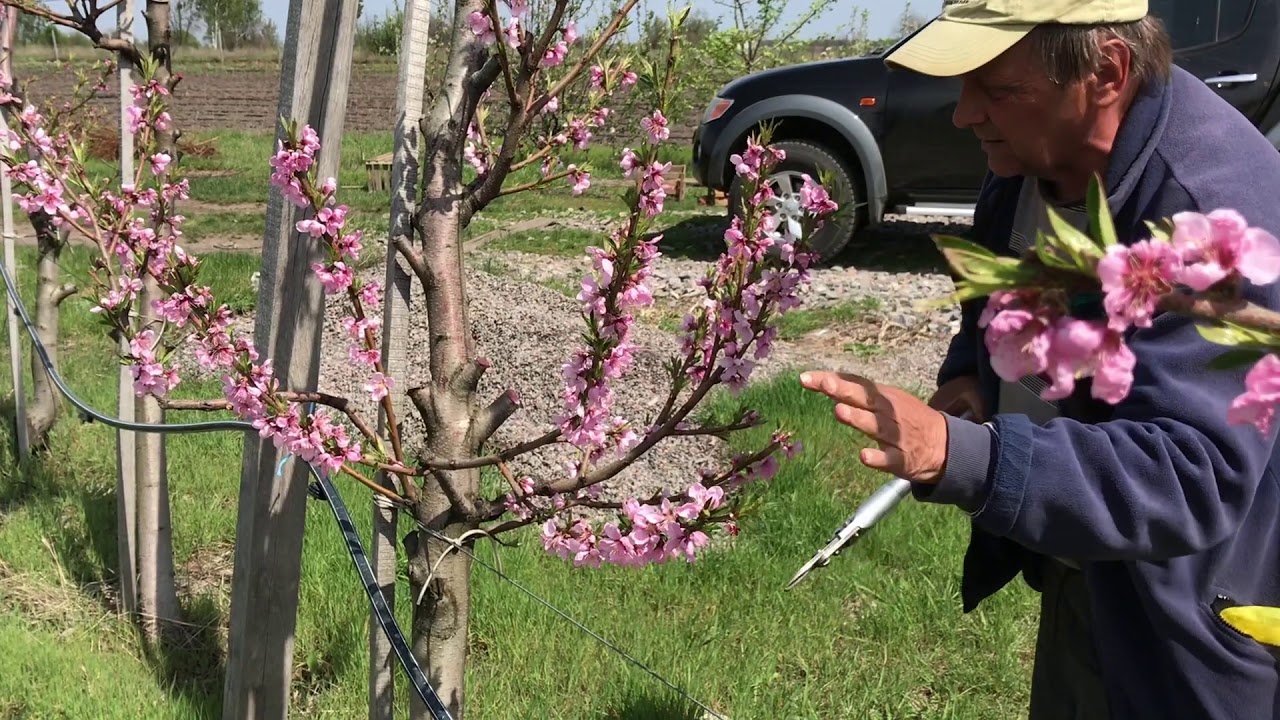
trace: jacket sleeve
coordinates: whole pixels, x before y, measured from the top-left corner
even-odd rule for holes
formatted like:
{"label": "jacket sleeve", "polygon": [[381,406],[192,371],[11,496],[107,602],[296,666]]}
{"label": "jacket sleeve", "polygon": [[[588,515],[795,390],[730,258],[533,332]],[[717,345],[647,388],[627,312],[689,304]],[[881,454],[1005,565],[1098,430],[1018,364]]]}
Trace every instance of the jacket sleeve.
{"label": "jacket sleeve", "polygon": [[[1007,537],[1036,552],[1087,561],[1136,559],[1157,560],[1198,552],[1231,535],[1251,505],[1273,450],[1277,431],[1264,434],[1252,425],[1230,425],[1226,414],[1233,399],[1244,391],[1245,368],[1210,370],[1206,363],[1227,349],[1202,338],[1191,320],[1167,313],[1155,319],[1152,327],[1131,333],[1129,343],[1138,360],[1132,391],[1105,423],[1085,423],[1060,417],[1038,427],[1022,415],[1000,415],[983,425],[949,417],[948,466],[934,491],[920,497],[923,501],[954,504],[968,511],[977,525],[991,534]],[[1269,307],[1278,307],[1276,290],[1268,286],[1266,298],[1253,288],[1254,301]]]}

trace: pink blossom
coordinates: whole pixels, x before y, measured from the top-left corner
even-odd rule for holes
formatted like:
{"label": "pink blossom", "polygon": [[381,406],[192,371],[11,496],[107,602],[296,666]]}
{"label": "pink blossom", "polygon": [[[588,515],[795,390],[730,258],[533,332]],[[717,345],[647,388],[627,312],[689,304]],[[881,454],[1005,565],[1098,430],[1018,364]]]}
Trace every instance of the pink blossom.
{"label": "pink blossom", "polygon": [[486,13],[479,11],[473,11],[467,17],[468,26],[473,34],[477,36],[484,45],[492,45],[495,41],[496,37],[490,17]]}
{"label": "pink blossom", "polygon": [[569,177],[572,182],[572,195],[576,196],[580,195],[590,187],[590,173],[582,171],[571,165],[568,169]]}
{"label": "pink blossom", "polygon": [[631,178],[636,168],[643,163],[634,151],[628,147],[623,150],[620,166],[623,171],[625,177]]}
{"label": "pink blossom", "polygon": [[546,68],[556,66],[563,63],[568,51],[568,47],[565,40],[560,40],[553,43],[546,49],[540,62],[540,66]]}
{"label": "pink blossom", "polygon": [[641,127],[648,132],[649,140],[651,144],[657,144],[669,138],[670,132],[667,119],[660,110],[655,110],[652,115],[641,119]]}
{"label": "pink blossom", "polygon": [[577,30],[575,22],[571,21],[562,29],[562,31],[564,42],[568,44],[573,44],[576,40],[578,36]]}
{"label": "pink blossom", "polygon": [[153,174],[158,176],[163,174],[166,170],[171,161],[171,157],[165,152],[153,154],[150,158],[150,167]]}
{"label": "pink blossom", "polygon": [[381,303],[381,291],[380,284],[375,281],[371,281],[364,284],[361,288],[358,295],[362,304],[367,311],[379,307]]}
{"label": "pink blossom", "polygon": [[1040,306],[1036,295],[1011,291],[1001,291],[992,294],[979,320],[979,327],[986,328],[984,340],[991,357],[991,366],[1001,378],[1013,382],[1027,376],[1043,373],[1048,367],[1054,317],[1047,308]]}
{"label": "pink blossom", "polygon": [[1245,379],[1245,391],[1234,399],[1227,412],[1228,422],[1234,425],[1252,424],[1262,433],[1269,434],[1274,424],[1276,407],[1280,402],[1280,356],[1269,352],[1250,368]]}
{"label": "pink blossom", "polygon": [[519,19],[513,17],[503,30],[503,36],[504,40],[509,47],[513,49],[519,49],[521,44],[522,32],[521,25]]}
{"label": "pink blossom", "polygon": [[326,293],[333,294],[345,291],[351,284],[354,278],[354,270],[341,261],[337,261],[327,265],[320,263],[314,263],[312,267],[323,286]]}
{"label": "pink blossom", "polygon": [[1112,329],[1122,331],[1131,325],[1149,327],[1159,299],[1171,290],[1171,285],[1182,268],[1177,254],[1170,245],[1157,241],[1141,241],[1131,246],[1112,245],[1097,265],[1096,271],[1106,294],[1104,304],[1110,319],[1109,324]]}
{"label": "pink blossom", "polygon": [[800,191],[800,198],[802,209],[811,214],[819,216],[824,216],[836,212],[837,204],[832,200],[826,188],[816,182],[807,174],[803,174],[803,186]]}
{"label": "pink blossom", "polygon": [[1268,231],[1251,227],[1236,210],[1220,209],[1206,214],[1184,212],[1173,215],[1174,229],[1171,240],[1184,266],[1178,280],[1197,291],[1203,291],[1235,273],[1256,284],[1268,284],[1280,277],[1280,241]]}
{"label": "pink blossom", "polygon": [[394,378],[389,377],[380,372],[375,372],[367,383],[362,388],[371,395],[372,399],[376,402],[380,401],[387,396],[390,390],[394,389],[395,383]]}

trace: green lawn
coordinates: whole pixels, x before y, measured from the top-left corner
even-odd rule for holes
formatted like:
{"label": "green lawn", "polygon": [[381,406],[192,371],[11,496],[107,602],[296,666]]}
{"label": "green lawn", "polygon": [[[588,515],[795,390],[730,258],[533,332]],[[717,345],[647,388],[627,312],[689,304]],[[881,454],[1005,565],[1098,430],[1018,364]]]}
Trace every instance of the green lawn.
{"label": "green lawn", "polygon": [[[961,616],[957,577],[967,529],[959,512],[908,501],[856,547],[788,593],[781,588],[862,498],[886,479],[857,463],[862,440],[832,420],[828,403],[799,390],[793,376],[718,401],[713,411],[728,414],[741,399],[797,433],[807,448],[772,481],[750,491],[756,505],[735,541],[691,565],[680,563],[645,569],[577,569],[544,554],[532,532],[500,553],[505,571],[733,720],[748,718],[1016,718],[1024,715],[1035,614],[1034,596],[1017,581],[972,615]],[[127,624],[108,612],[100,596],[115,580],[113,431],[101,425],[81,423],[68,409],[54,433],[55,455],[20,469],[14,455],[10,408],[0,449],[0,648],[0,717],[218,718],[241,442],[231,434],[173,436],[168,443],[176,560],[188,588],[183,597],[193,630],[189,646],[159,659],[144,658]],[[480,567],[476,568],[468,717],[497,720],[532,718],[698,718],[679,697]],[[294,714],[298,717],[364,717],[368,606],[326,506],[309,503],[295,660]],[[113,349],[73,299],[62,316],[62,370],[78,394],[100,410],[114,409],[115,373],[107,358]],[[208,276],[219,296],[252,298],[247,285],[256,257],[207,255]],[[368,532],[367,496],[347,482],[340,485],[363,533]],[[216,397],[216,384],[188,382],[179,387],[183,397]],[[19,252],[25,297],[31,298],[32,252]],[[773,425],[737,437],[740,448],[759,447]],[[407,586],[401,573],[398,612],[407,628]],[[81,250],[64,260],[69,272],[86,262]],[[493,547],[481,545],[481,558],[493,560]],[[12,398],[4,372],[5,403]]]}

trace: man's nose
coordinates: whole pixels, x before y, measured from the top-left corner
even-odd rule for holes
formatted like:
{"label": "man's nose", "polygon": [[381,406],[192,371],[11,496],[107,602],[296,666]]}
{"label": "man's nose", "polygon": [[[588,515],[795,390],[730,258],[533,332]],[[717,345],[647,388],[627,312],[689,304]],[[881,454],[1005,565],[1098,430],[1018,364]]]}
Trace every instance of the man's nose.
{"label": "man's nose", "polygon": [[977,100],[976,93],[971,82],[966,78],[961,81],[960,93],[953,114],[953,124],[960,129],[975,127],[985,121],[985,114],[981,109],[980,104]]}

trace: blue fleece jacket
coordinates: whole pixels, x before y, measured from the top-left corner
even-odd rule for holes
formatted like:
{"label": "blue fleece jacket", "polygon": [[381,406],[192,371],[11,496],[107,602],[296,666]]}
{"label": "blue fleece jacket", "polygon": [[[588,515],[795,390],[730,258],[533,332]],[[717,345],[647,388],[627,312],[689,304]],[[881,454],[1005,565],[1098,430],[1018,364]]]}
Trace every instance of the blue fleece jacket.
{"label": "blue fleece jacket", "polygon": [[[1217,603],[1280,605],[1280,492],[1275,434],[1226,423],[1227,406],[1243,391],[1245,370],[1208,370],[1207,363],[1225,349],[1202,339],[1190,320],[1166,314],[1127,339],[1138,360],[1132,394],[1116,407],[1091,399],[1087,381],[1059,405],[1062,416],[1038,427],[1024,415],[997,415],[989,425],[948,417],[948,467],[936,487],[915,486],[917,500],[957,505],[971,515],[972,532],[963,567],[962,596],[966,613],[1021,572],[1028,585],[1040,589],[1040,567],[1046,556],[1070,557],[1081,565],[1089,587],[1096,645],[1114,718],[1226,720],[1280,718],[1280,683],[1275,660],[1263,647],[1224,624],[1213,610]],[[1280,153],[1239,113],[1192,75],[1176,68],[1171,82],[1153,84],[1132,106],[1116,142],[1104,182],[1120,236],[1126,244],[1148,236],[1144,220],[1159,220],[1184,210],[1239,209],[1250,223],[1280,236]],[[953,341],[938,378],[939,384],[963,375],[978,375],[987,408],[995,408],[999,385],[976,322],[985,299],[964,304],[962,328]],[[1005,255],[1022,178],[991,178],[985,184],[975,216],[974,239]],[[1280,286],[1249,287],[1249,300],[1280,310]]]}

